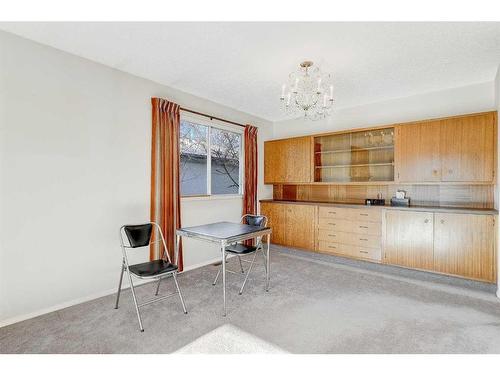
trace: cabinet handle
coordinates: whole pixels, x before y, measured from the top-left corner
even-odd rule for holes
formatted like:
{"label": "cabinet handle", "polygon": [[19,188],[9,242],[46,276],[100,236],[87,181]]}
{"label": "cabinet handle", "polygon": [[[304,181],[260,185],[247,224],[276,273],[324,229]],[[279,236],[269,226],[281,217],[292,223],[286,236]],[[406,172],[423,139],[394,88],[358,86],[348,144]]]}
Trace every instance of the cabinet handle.
{"label": "cabinet handle", "polygon": [[448,169],[448,172],[449,174],[453,174],[453,170],[452,169]]}
{"label": "cabinet handle", "polygon": [[330,225],[335,226],[337,224],[333,223],[327,223]]}
{"label": "cabinet handle", "polygon": [[333,246],[328,245],[328,248],[330,248],[337,249],[335,248],[337,247]]}
{"label": "cabinet handle", "polygon": [[336,214],[336,212],[329,211],[329,214]]}
{"label": "cabinet handle", "polygon": [[437,175],[438,173],[439,172],[435,169],[432,171],[433,175]]}
{"label": "cabinet handle", "polygon": [[429,219],[425,219],[424,222],[424,223],[428,223],[429,221]]}
{"label": "cabinet handle", "polygon": [[360,250],[360,253],[368,254],[368,251],[364,251]]}
{"label": "cabinet handle", "polygon": [[441,224],[444,224],[446,222],[442,219],[440,220]]}
{"label": "cabinet handle", "polygon": [[336,235],[334,234],[328,234],[329,237],[336,237]]}
{"label": "cabinet handle", "polygon": [[360,216],[368,216],[368,214],[364,213],[360,213]]}
{"label": "cabinet handle", "polygon": [[359,228],[363,228],[368,229],[368,227],[366,226],[359,226]]}
{"label": "cabinet handle", "polygon": [[364,241],[368,241],[368,239],[364,238],[359,238],[359,240]]}

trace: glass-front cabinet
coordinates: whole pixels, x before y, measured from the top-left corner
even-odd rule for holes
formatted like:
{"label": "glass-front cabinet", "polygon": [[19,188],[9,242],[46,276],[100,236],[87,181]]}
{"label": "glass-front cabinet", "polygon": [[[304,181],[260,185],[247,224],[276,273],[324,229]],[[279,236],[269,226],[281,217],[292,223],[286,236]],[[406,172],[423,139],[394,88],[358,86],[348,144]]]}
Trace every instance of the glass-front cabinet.
{"label": "glass-front cabinet", "polygon": [[394,181],[394,128],[375,129],[370,130],[314,137],[314,182],[361,182]]}

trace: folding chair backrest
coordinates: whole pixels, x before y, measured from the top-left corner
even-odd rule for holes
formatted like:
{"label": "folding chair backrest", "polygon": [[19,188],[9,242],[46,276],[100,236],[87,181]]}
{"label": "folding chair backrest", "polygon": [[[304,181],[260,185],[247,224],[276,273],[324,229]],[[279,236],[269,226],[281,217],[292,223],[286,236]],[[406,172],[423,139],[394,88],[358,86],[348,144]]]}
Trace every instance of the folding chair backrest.
{"label": "folding chair backrest", "polygon": [[245,215],[243,218],[244,222],[247,221],[245,222],[249,225],[263,227],[266,225],[267,218],[265,216],[259,215]]}
{"label": "folding chair backrest", "polygon": [[127,225],[123,228],[126,235],[128,239],[131,248],[143,247],[149,245],[151,240],[152,230],[153,225],[150,223],[145,224],[137,225]]}

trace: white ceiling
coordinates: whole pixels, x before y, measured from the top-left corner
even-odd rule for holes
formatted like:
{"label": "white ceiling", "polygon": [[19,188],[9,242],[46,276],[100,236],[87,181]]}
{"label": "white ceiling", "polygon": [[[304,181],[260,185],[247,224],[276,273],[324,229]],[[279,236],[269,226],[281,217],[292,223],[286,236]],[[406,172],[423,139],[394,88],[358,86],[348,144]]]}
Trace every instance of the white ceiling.
{"label": "white ceiling", "polygon": [[89,59],[273,121],[284,119],[279,107],[280,90],[288,75],[303,59],[310,59],[334,74],[336,104],[338,108],[365,104],[437,90],[493,80],[500,61],[500,23],[0,23],[0,28],[28,38]]}

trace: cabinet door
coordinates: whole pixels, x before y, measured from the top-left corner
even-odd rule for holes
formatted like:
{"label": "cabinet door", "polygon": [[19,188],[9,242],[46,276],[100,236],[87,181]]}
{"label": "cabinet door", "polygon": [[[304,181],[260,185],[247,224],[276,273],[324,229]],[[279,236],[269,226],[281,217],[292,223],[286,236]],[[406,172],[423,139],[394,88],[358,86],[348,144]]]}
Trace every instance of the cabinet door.
{"label": "cabinet door", "polygon": [[302,205],[291,204],[286,205],[285,222],[285,244],[288,246],[311,250],[314,250],[315,246],[315,231],[316,227],[315,222],[316,214],[316,206],[312,205]]}
{"label": "cabinet door", "polygon": [[469,278],[493,282],[496,278],[495,271],[495,229],[494,216],[490,215],[456,214],[441,213],[435,215],[434,258],[435,270],[439,272],[461,276]]}
{"label": "cabinet door", "polygon": [[442,159],[442,181],[461,181],[465,182],[484,181],[494,181],[494,154],[495,132],[495,113],[485,114],[448,119],[442,121],[440,150]]}
{"label": "cabinet door", "polygon": [[301,137],[299,138],[293,138],[285,141],[283,155],[285,156],[286,172],[286,182],[293,182],[297,183],[302,182],[312,182],[311,174],[312,158],[311,141],[311,137]]}
{"label": "cabinet door", "polygon": [[431,182],[440,181],[441,177],[441,164],[439,151],[440,143],[440,121],[431,121],[431,122],[408,124],[398,126],[396,130],[395,148],[396,150],[395,158],[396,168],[396,179],[401,182]]}
{"label": "cabinet door", "polygon": [[433,269],[433,214],[428,212],[416,212],[392,210],[386,210],[386,235],[384,253],[384,262],[390,264],[419,269]]}
{"label": "cabinet door", "polygon": [[264,143],[264,182],[267,184],[274,183],[278,183],[285,182],[286,178],[286,167],[284,151],[284,143],[281,141],[270,141]]}
{"label": "cabinet door", "polygon": [[311,171],[312,158],[311,143],[311,137],[301,137],[276,141],[271,141],[265,142],[264,149],[264,181],[266,184],[275,183],[306,183],[311,182],[312,178]]}
{"label": "cabinet door", "polygon": [[272,243],[284,245],[285,243],[285,210],[286,206],[282,204],[261,202],[260,207],[260,213],[268,218],[268,226],[272,229],[271,240]]}

